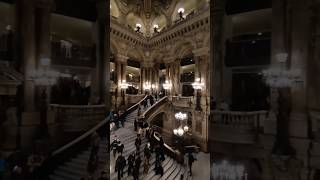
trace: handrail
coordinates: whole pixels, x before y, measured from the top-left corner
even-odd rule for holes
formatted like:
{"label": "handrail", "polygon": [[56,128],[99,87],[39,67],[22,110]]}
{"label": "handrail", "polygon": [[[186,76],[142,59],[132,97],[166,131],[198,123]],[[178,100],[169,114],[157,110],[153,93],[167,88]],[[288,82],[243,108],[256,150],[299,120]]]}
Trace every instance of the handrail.
{"label": "handrail", "polygon": [[[175,150],[164,142],[163,147],[164,145],[164,149],[167,154],[168,155],[172,158],[176,160],[178,163],[183,164],[184,164],[184,156],[179,151]],[[161,134],[157,132],[154,132],[153,135],[153,137],[156,141],[160,142],[160,140]]]}
{"label": "handrail", "polygon": [[151,107],[144,112],[143,112],[142,116],[145,120],[146,116],[148,119],[148,116],[147,115],[151,112],[153,111],[154,107],[158,106],[159,104],[162,105],[162,103],[166,102],[164,101],[168,99],[168,96],[165,96],[162,98],[151,106]]}
{"label": "handrail", "polygon": [[62,152],[66,149],[67,149],[75,144],[80,141],[87,137],[98,130],[101,127],[110,120],[108,116],[107,118],[106,118],[94,127],[85,133],[69,143],[60,148],[52,153],[52,156],[54,156]]}

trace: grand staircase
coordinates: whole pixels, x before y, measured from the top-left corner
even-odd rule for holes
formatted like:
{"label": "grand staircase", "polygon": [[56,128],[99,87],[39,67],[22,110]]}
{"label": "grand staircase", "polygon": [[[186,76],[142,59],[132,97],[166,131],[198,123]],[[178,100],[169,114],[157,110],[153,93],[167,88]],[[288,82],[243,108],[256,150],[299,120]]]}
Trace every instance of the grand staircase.
{"label": "grand staircase", "polygon": [[[87,149],[83,151],[79,154],[74,157],[73,157],[68,161],[63,164],[56,169],[54,170],[53,174],[48,177],[52,180],[79,180],[83,177],[87,177],[87,165],[89,160],[90,152],[90,147],[87,148]],[[107,142],[105,137],[104,139],[102,139],[100,143],[98,155],[99,159],[98,169],[103,169],[108,161],[109,159],[109,154],[107,148]]]}
{"label": "grand staircase", "polygon": [[[183,180],[192,179],[192,177],[188,176],[188,170],[187,166],[179,164],[175,160],[168,156],[165,156],[165,161],[162,162],[162,166],[164,170],[164,174],[162,177],[159,175],[155,175],[154,166],[155,168],[155,153],[152,153],[152,156],[150,160],[150,167],[148,173],[146,174],[143,173],[143,161],[140,167],[139,179],[148,180],[160,180],[158,179],[173,180],[180,179],[181,174],[185,175]],[[135,151],[135,144],[134,144],[136,137],[136,133],[134,130],[134,126],[133,124],[137,114],[137,111],[134,111],[126,117],[125,128],[120,128],[112,132],[110,139],[111,143],[116,136],[124,145],[123,156],[127,159],[130,154]],[[110,153],[110,163],[111,167],[110,170],[111,175],[110,180],[117,180],[117,172],[114,170],[116,158],[115,156],[114,158],[112,153]],[[142,144],[140,147],[140,156],[143,160],[144,155],[143,150],[147,143],[147,139],[143,137],[142,140]],[[124,170],[124,176],[122,179],[126,180],[128,179],[132,179],[132,176],[128,177],[127,165]]]}

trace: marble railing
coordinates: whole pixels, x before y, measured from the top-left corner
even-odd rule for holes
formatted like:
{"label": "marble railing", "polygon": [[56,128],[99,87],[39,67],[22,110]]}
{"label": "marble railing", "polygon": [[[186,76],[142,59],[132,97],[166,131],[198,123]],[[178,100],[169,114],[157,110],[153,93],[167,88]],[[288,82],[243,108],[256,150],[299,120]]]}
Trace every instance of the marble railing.
{"label": "marble railing", "polygon": [[151,47],[161,46],[160,45],[167,41],[172,41],[181,36],[187,34],[192,34],[196,31],[202,30],[203,29],[207,29],[209,33],[209,28],[210,26],[209,21],[210,13],[209,8],[206,8],[201,11],[190,16],[186,19],[175,24],[171,26],[165,30],[160,32],[158,35],[154,36],[150,39],[150,43]]}
{"label": "marble railing", "polygon": [[162,98],[151,106],[151,107],[142,114],[142,116],[145,120],[149,120],[149,117],[151,117],[151,115],[159,109],[159,107],[166,103],[168,101],[168,97],[166,96]]}
{"label": "marble railing", "polygon": [[144,94],[140,94],[134,95],[126,94],[126,97],[128,104],[134,104],[138,102],[144,97],[146,96]]}
{"label": "marble railing", "polygon": [[256,142],[261,128],[263,123],[267,116],[267,111],[240,112],[238,111],[214,111],[210,118],[209,122],[211,122],[210,129],[212,129],[212,139],[215,141],[219,141],[235,143],[247,144],[251,144]]}
{"label": "marble railing", "polygon": [[192,103],[192,97],[186,97],[176,96],[172,96],[172,103],[174,106],[181,107],[191,107]]}
{"label": "marble railing", "polygon": [[147,46],[147,41],[145,37],[144,37],[140,34],[135,32],[132,28],[126,27],[118,22],[116,18],[111,18],[110,21],[110,31],[111,37],[113,36],[117,38],[119,38],[129,43],[133,44],[146,48]]}
{"label": "marble railing", "polygon": [[67,132],[84,131],[88,130],[94,126],[106,117],[106,110],[105,105],[69,105],[51,104],[50,107],[50,114],[54,117],[50,117],[56,122],[54,123],[58,123],[62,125],[63,131]]}

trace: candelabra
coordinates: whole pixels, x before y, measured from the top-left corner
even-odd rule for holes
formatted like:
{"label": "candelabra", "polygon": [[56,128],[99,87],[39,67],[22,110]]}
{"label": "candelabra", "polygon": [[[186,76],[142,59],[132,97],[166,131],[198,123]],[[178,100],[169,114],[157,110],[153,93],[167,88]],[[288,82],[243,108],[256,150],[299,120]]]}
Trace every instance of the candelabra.
{"label": "candelabra", "polygon": [[177,119],[179,123],[179,127],[174,129],[173,130],[174,135],[180,136],[184,136],[182,135],[186,134],[184,133],[189,131],[189,126],[188,128],[187,122],[185,122],[187,118],[188,118],[186,113],[178,112],[180,113],[176,113],[175,116],[176,120]]}
{"label": "candelabra", "polygon": [[182,20],[184,19],[183,14],[185,10],[183,9],[185,8],[179,8],[178,11],[178,13],[181,21]]}
{"label": "candelabra", "polygon": [[171,90],[172,86],[171,81],[170,83],[167,79],[163,85],[163,87],[165,91],[165,95],[169,94],[166,92],[169,90]]}
{"label": "candelabra", "polygon": [[120,83],[121,94],[122,98],[121,105],[125,105],[125,98],[126,90],[128,87],[129,86],[127,82],[126,84],[126,80],[122,80],[122,83]]}
{"label": "candelabra", "polygon": [[139,33],[140,33],[140,30],[142,26],[141,24],[136,24],[136,32]]}
{"label": "candelabra", "polygon": [[205,84],[201,83],[201,79],[199,78],[198,77],[194,83],[192,83],[192,85],[196,92],[196,106],[195,110],[200,111],[202,111],[201,105],[200,100],[201,102],[201,90],[203,89],[204,85]]}
{"label": "candelabra", "polygon": [[281,157],[281,159],[287,159],[294,154],[294,151],[290,144],[289,139],[289,120],[291,109],[291,88],[302,82],[301,77],[301,73],[299,69],[290,69],[286,66],[287,62],[288,54],[286,53],[281,53],[277,55],[277,59],[279,63],[279,66],[273,67],[269,69],[262,72],[266,82],[270,87],[276,89],[278,94],[277,99],[278,104],[276,113],[277,125],[276,138],[272,152],[275,157]]}

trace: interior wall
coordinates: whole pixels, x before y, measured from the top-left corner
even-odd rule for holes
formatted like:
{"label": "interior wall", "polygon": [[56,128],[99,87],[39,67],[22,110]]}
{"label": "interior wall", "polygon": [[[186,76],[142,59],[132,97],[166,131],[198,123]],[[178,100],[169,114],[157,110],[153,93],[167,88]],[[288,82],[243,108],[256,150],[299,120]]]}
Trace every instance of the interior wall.
{"label": "interior wall", "polygon": [[67,40],[68,40],[79,43],[88,44],[93,43],[92,28],[93,30],[94,23],[93,23],[89,21],[79,19],[65,16],[57,14],[52,14],[52,19],[51,30],[52,34],[59,36]]}
{"label": "interior wall", "polygon": [[1,2],[0,3],[0,34],[4,31],[7,25],[11,25],[13,28],[15,24],[15,7],[13,5]]}

